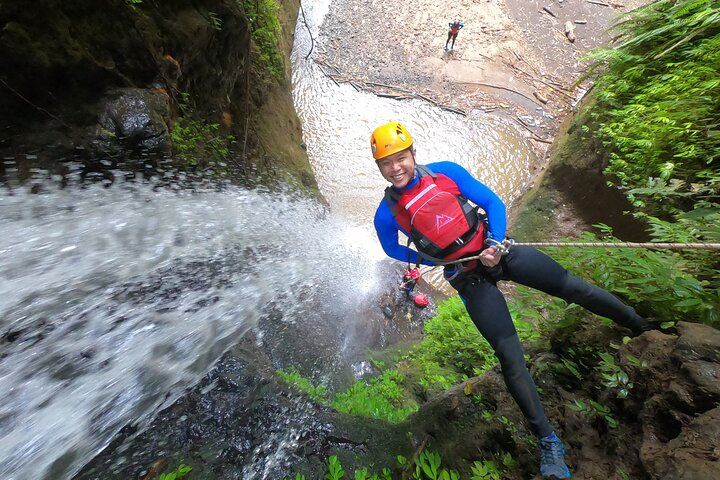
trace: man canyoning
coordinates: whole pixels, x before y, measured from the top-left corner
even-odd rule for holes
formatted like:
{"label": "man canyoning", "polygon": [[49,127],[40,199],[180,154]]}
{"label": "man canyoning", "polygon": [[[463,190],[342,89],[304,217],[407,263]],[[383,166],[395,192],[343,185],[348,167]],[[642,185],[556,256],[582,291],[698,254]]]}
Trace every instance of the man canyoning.
{"label": "man canyoning", "polygon": [[[374,225],[381,245],[387,255],[403,262],[431,265],[444,264],[444,277],[459,293],[473,322],[492,347],[500,362],[505,385],[523,413],[532,431],[539,438],[540,472],[543,478],[570,478],[571,474],[565,462],[565,451],[563,443],[554,431],[543,410],[536,386],[526,366],[522,347],[503,295],[497,286],[497,281],[513,281],[582,306],[594,313],[611,319],[637,336],[653,326],[613,295],[572,275],[553,259],[536,249],[517,245],[506,239],[506,206],[496,194],[462,167],[447,160],[423,165],[416,164],[416,152],[412,137],[404,125],[392,121],[376,128],[370,138],[372,154],[383,177],[390,183],[376,211]],[[407,236],[417,250],[399,242],[399,231]],[[479,259],[460,262],[463,258],[479,256]]]}

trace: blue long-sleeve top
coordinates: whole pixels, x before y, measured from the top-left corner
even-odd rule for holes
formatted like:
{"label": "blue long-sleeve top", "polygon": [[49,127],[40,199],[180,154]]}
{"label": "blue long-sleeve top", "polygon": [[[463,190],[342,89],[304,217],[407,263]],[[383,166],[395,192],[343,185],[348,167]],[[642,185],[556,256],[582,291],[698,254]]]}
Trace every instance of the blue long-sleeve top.
{"label": "blue long-sleeve top", "polygon": [[[488,187],[476,179],[465,169],[459,165],[448,161],[427,164],[426,167],[433,173],[445,175],[454,181],[463,195],[473,203],[485,211],[488,221],[488,237],[501,241],[505,239],[506,229],[506,207],[500,198]],[[402,229],[392,214],[387,202],[384,197],[375,212],[374,223],[378,238],[385,253],[392,258],[402,261],[417,262],[427,265],[434,265],[434,263],[419,256],[416,251],[400,243],[398,232],[402,231],[406,236],[410,234]],[[412,188],[419,182],[419,176],[416,170],[415,179],[400,191]]]}

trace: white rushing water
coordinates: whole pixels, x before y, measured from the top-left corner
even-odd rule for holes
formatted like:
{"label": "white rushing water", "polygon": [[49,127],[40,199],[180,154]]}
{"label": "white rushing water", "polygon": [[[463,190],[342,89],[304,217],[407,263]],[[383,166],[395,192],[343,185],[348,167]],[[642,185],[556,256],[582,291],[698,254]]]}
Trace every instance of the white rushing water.
{"label": "white rushing water", "polygon": [[288,318],[293,318],[294,294],[301,290],[309,302],[318,285],[341,282],[350,265],[362,260],[366,268],[355,274],[360,284],[372,284],[372,265],[363,260],[376,255],[369,240],[311,202],[234,188],[217,191],[177,191],[138,184],[131,188],[90,186],[32,194],[22,190],[0,192],[0,258],[0,331],[7,336],[0,346],[0,477],[4,479],[57,478],[48,470],[55,461],[70,473],[86,462],[127,422],[141,425],[161,404],[168,405],[187,387],[193,385],[222,353],[248,329],[253,327],[268,301],[280,302]]}

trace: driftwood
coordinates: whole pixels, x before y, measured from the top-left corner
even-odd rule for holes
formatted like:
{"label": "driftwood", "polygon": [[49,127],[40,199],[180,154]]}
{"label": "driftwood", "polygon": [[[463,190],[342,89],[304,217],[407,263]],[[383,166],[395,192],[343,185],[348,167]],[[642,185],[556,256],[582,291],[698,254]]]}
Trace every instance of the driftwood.
{"label": "driftwood", "polygon": [[531,133],[533,139],[539,142],[548,144],[552,144],[551,140],[544,139],[540,137],[526,124],[523,121],[516,117],[514,117],[515,121],[526,129]]}
{"label": "driftwood", "polygon": [[318,62],[318,65],[320,69],[324,75],[332,80],[335,84],[335,85],[339,87],[339,84],[332,75],[328,74],[323,67],[324,64]]}
{"label": "driftwood", "polygon": [[[379,97],[396,100],[417,99],[421,99],[441,109],[460,115],[467,116],[467,112],[462,108],[450,105],[444,104],[425,95],[399,86],[369,81],[364,81],[342,75],[337,67],[319,60],[315,60],[323,74],[329,78],[337,85],[340,83],[349,83],[358,91],[363,91],[371,93]],[[491,86],[490,87],[511,91],[532,101],[534,100],[520,92],[505,87],[488,84],[483,84],[476,82],[458,82],[460,83]],[[469,108],[475,108],[480,109],[487,113],[494,111],[498,109],[498,105],[484,105],[482,106],[469,106]],[[337,75],[328,73],[327,70],[333,70],[338,72]],[[382,91],[381,89],[391,90],[391,92]]]}
{"label": "driftwood", "polygon": [[438,102],[435,101],[423,95],[418,93],[413,93],[422,99],[437,106],[439,105]]}
{"label": "driftwood", "polygon": [[575,43],[575,36],[574,31],[575,27],[573,23],[572,22],[568,20],[565,24],[565,34],[568,39],[571,43]]}
{"label": "driftwood", "polygon": [[516,90],[510,88],[486,83],[478,82],[459,82],[457,83],[476,85],[485,86],[498,89],[501,89],[515,93],[539,105],[537,100]]}
{"label": "driftwood", "polygon": [[540,82],[556,91],[561,94],[572,100],[575,98],[561,89],[561,88],[534,76],[530,73],[526,71],[515,65],[511,65],[512,67],[529,76],[532,80]]}
{"label": "driftwood", "polygon": [[374,94],[376,95],[376,96],[384,98],[399,99],[400,95],[393,94],[387,93],[378,92]]}
{"label": "driftwood", "polygon": [[467,116],[466,112],[460,109],[454,107],[442,106],[440,108],[447,111],[465,116]]}
{"label": "driftwood", "polygon": [[586,0],[589,2],[587,3],[609,7],[618,8],[622,8],[626,5],[621,4],[601,2],[596,0]]}
{"label": "driftwood", "polygon": [[366,82],[367,85],[379,87],[387,88],[403,92],[409,94],[415,94],[409,90],[396,86],[372,82]]}
{"label": "driftwood", "polygon": [[547,104],[549,100],[543,96],[540,92],[536,91],[534,91],[533,94],[541,103],[546,104]]}
{"label": "driftwood", "polygon": [[543,6],[543,10],[553,17],[556,18],[557,18],[556,14],[551,11],[547,6]]}
{"label": "driftwood", "polygon": [[587,24],[587,21],[585,20],[575,20],[574,23],[577,24]]}

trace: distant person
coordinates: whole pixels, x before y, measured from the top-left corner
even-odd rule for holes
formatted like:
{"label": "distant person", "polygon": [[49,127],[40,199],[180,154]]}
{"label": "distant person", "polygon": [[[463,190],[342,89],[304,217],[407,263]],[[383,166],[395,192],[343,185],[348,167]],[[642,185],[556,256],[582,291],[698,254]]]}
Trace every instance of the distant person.
{"label": "distant person", "polygon": [[448,35],[445,46],[445,50],[448,50],[448,44],[452,39],[451,49],[453,49],[459,30],[465,26],[457,20],[453,22],[449,22],[449,28]]}

